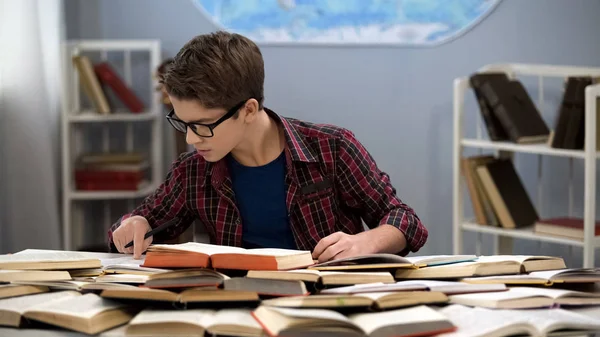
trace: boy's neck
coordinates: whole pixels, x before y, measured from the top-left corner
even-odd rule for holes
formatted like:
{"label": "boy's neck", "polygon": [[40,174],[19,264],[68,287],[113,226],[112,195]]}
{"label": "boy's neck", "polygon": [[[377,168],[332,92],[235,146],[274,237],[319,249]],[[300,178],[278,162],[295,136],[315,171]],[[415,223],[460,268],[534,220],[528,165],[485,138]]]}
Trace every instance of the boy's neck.
{"label": "boy's neck", "polygon": [[246,138],[242,141],[238,147],[234,148],[231,152],[232,156],[241,164],[245,166],[260,166],[265,165],[276,159],[281,153],[285,146],[285,136],[282,127],[265,112],[260,111],[256,121],[250,125],[246,131]]}

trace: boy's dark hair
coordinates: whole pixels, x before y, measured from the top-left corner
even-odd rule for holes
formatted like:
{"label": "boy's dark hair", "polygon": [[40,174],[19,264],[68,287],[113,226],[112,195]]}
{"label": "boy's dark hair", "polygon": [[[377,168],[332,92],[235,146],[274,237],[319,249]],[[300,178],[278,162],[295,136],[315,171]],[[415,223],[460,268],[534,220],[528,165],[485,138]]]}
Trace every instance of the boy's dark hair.
{"label": "boy's dark hair", "polygon": [[238,34],[219,31],[208,34],[198,35],[184,45],[168,67],[166,72],[160,81],[165,87],[168,94],[183,100],[196,100],[206,108],[222,108],[229,109],[247,99],[254,98],[258,100],[261,108],[263,103],[264,65],[262,55],[257,45],[249,39]]}

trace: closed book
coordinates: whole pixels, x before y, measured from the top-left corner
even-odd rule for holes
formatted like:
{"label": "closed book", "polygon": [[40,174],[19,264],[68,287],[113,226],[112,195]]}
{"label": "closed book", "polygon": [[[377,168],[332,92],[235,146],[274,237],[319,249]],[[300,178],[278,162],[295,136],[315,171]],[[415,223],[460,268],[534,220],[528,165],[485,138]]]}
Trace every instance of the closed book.
{"label": "closed book", "polygon": [[136,95],[132,89],[128,87],[114,69],[105,61],[94,66],[95,73],[101,82],[110,87],[119,98],[127,107],[132,112],[138,113],[144,111],[144,104]]}
{"label": "closed book", "polygon": [[497,116],[493,113],[492,108],[481,91],[481,86],[487,81],[507,81],[508,79],[506,73],[500,72],[497,73],[492,72],[488,73],[480,73],[474,74],[469,78],[470,84],[473,89],[476,100],[479,106],[481,115],[489,137],[493,141],[503,141],[508,140],[508,136],[503,126]]}

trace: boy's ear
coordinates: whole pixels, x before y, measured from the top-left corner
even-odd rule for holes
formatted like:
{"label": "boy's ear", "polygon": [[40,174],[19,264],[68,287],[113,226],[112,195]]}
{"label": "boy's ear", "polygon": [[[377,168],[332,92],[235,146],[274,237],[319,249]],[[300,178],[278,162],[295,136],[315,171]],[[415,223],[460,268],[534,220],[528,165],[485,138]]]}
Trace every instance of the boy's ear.
{"label": "boy's ear", "polygon": [[245,121],[247,122],[251,122],[256,118],[257,114],[259,111],[259,102],[255,99],[249,99],[244,106],[243,109],[245,112]]}

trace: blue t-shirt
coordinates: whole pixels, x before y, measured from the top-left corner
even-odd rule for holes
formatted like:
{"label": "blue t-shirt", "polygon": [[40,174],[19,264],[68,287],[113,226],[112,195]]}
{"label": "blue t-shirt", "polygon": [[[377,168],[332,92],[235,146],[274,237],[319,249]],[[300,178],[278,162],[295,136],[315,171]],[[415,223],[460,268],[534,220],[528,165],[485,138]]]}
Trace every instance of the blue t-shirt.
{"label": "blue t-shirt", "polygon": [[244,248],[275,248],[296,249],[295,243],[289,220],[286,202],[286,189],[285,178],[286,170],[285,151],[278,158],[264,166],[252,167],[244,166],[235,160],[230,154],[227,158],[236,201],[242,220],[242,240]]}

